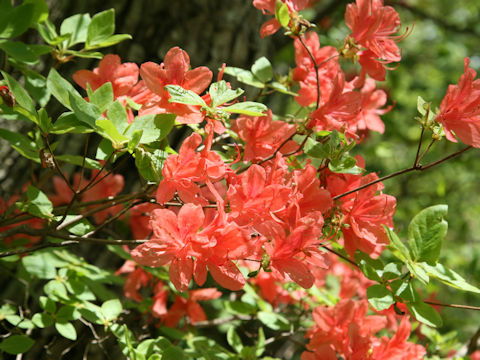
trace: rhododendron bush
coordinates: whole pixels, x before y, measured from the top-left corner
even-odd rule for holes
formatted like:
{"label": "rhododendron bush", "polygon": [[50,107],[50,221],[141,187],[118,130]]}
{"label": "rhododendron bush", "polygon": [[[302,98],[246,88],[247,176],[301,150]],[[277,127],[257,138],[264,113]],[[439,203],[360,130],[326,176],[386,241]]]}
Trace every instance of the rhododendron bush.
{"label": "rhododendron bush", "polygon": [[[397,176],[422,176],[424,172],[480,147],[480,83],[468,57],[457,66],[464,69],[457,83],[449,85],[440,104],[431,104],[418,96],[416,124],[421,130],[410,166],[387,174],[377,173],[361,153],[372,132],[383,134],[386,128],[381,115],[395,111],[395,99],[390,99],[382,83],[399,65],[403,54],[398,44],[414,30],[402,24],[399,13],[381,0],[357,0],[346,5],[344,17],[347,33],[337,47],[322,44],[319,29],[304,18],[302,11],[312,5],[306,0],[253,0],[252,5],[267,16],[257,36],[266,37],[280,31],[289,39],[295,62],[288,75],[280,76],[266,57],[257,58],[249,70],[218,63],[218,68],[193,67],[188,52],[175,45],[162,58],[138,64],[98,51],[132,37],[115,33],[113,9],[90,16],[82,13],[65,19],[58,30],[50,21],[45,1],[26,1],[14,7],[6,0],[0,2],[0,48],[9,66],[3,69],[0,90],[0,138],[31,162],[32,174],[30,182],[18,185],[18,192],[0,200],[0,262],[3,274],[19,280],[23,294],[4,294],[0,310],[2,333],[0,351],[4,354],[35,354],[51,351],[44,339],[55,334],[50,343],[69,341],[65,354],[78,343],[85,344],[84,359],[96,348],[102,356],[109,356],[103,342],[113,342],[120,355],[130,359],[374,359],[475,358],[476,344],[465,347],[454,341],[440,349],[430,345],[433,337],[442,338],[442,306],[454,306],[470,312],[480,309],[434,296],[430,284],[439,283],[458,292],[480,293],[479,289],[441,260],[442,247],[447,247],[447,204],[434,203],[413,215],[407,230],[399,232],[392,219],[401,201],[386,191],[384,183]],[[98,59],[94,68],[77,70],[71,78],[62,72],[63,64],[78,58]],[[91,264],[75,250],[84,246],[113,260],[102,266]],[[427,157],[438,142],[463,142],[455,151],[433,159]],[[62,138],[83,140],[83,153],[77,154],[58,146]],[[268,106],[270,96],[280,96],[294,111],[277,112]],[[136,169],[133,187],[117,169],[128,160]],[[18,38],[30,28],[41,36],[42,44],[26,44]],[[56,60],[44,76],[36,71],[39,58],[51,56]],[[47,95],[31,91],[30,80],[42,80]],[[24,132],[14,132],[7,125],[9,121],[24,122]],[[258,92],[253,98],[235,83]],[[63,109],[57,116],[51,109],[54,103]],[[120,258],[125,262],[117,269],[110,265]]]}

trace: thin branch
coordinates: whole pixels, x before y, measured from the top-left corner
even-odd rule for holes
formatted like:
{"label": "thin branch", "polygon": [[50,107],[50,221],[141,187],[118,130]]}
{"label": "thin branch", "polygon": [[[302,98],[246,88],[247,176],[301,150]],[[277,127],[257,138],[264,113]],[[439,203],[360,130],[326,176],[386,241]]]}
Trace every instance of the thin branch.
{"label": "thin branch", "polygon": [[359,265],[357,263],[346,256],[324,245],[320,245],[323,249],[327,250],[327,251],[332,253],[346,261],[352,265],[358,268],[359,268]]}
{"label": "thin branch", "polygon": [[48,140],[48,136],[46,136],[44,137],[45,143],[49,151],[53,161],[55,168],[59,174],[65,182],[72,192],[74,195],[76,192],[72,186],[61,170],[59,165],[56,159],[52,149]]}
{"label": "thin branch", "polygon": [[321,95],[320,88],[320,84],[319,75],[318,73],[319,67],[314,56],[306,44],[301,36],[297,36],[303,47],[304,47],[312,61],[315,69],[316,80],[317,84],[317,92],[316,105],[316,109],[318,109],[319,108]]}
{"label": "thin branch", "polygon": [[423,302],[430,305],[437,306],[446,307],[463,309],[480,311],[480,307],[466,305],[456,304],[449,304],[431,301],[427,300],[423,300]]}
{"label": "thin branch", "polygon": [[460,155],[466,151],[472,148],[472,146],[469,146],[448,156],[447,156],[430,164],[424,166],[420,164],[417,164],[405,169],[396,172],[377,179],[368,183],[346,192],[333,197],[334,200],[336,200],[371,186],[375,184],[400,175],[414,171],[423,171],[438,165],[450,159]]}

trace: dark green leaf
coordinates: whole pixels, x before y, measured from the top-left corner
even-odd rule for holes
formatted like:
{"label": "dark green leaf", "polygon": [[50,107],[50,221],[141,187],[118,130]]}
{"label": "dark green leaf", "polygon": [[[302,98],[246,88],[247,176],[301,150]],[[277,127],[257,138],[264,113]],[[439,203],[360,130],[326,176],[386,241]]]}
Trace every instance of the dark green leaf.
{"label": "dark green leaf", "polygon": [[171,346],[165,349],[162,355],[162,360],[181,360],[185,359],[185,355],[182,349],[176,346]]}
{"label": "dark green leaf", "polygon": [[132,36],[128,34],[115,34],[89,47],[89,49],[93,49],[107,47],[114,45],[125,40],[133,39],[132,38]]}
{"label": "dark green leaf", "polygon": [[[1,11],[4,13],[0,13],[0,37],[7,38],[13,38],[18,36],[25,32],[31,25],[34,18],[35,6],[31,4],[26,3],[21,5],[7,11]],[[3,0],[4,3],[8,0]]]}
{"label": "dark green leaf", "polygon": [[407,304],[409,310],[412,315],[414,315],[417,320],[429,326],[436,327],[440,327],[442,324],[442,320],[439,314],[434,308],[429,305],[422,302],[412,303]]}
{"label": "dark green leaf", "polygon": [[288,330],[290,325],[289,326],[289,322],[286,318],[279,314],[271,312],[261,311],[257,313],[258,319],[265,325],[273,330]]}
{"label": "dark green leaf", "polygon": [[0,129],[0,137],[10,142],[11,146],[16,150],[22,155],[27,158],[37,162],[40,162],[38,150],[35,143],[23,135],[3,129]]}
{"label": "dark green leaf", "polygon": [[41,308],[47,312],[52,314],[55,313],[56,309],[56,305],[54,301],[53,300],[49,298],[44,296],[40,296],[39,301]]}
{"label": "dark green leaf", "polygon": [[367,289],[367,297],[370,304],[376,309],[380,311],[387,309],[394,303],[394,298],[392,292],[384,286],[378,284],[374,284]]}
{"label": "dark green leaf", "polygon": [[35,341],[25,335],[13,335],[3,340],[0,344],[0,350],[4,351],[10,354],[20,354],[25,352],[29,350],[33,345]]}
{"label": "dark green leaf", "polygon": [[433,265],[437,262],[439,257],[443,238],[445,237],[448,228],[448,224],[444,219],[448,210],[448,205],[435,205],[427,208],[423,210],[413,218],[408,229],[408,235],[411,252],[411,255],[414,261],[422,262],[423,261]]}
{"label": "dark green leaf", "polygon": [[11,57],[18,61],[30,64],[36,64],[39,60],[37,54],[33,52],[29,45],[19,41],[4,40],[0,39],[0,48]]}
{"label": "dark green leaf", "polygon": [[45,0],[24,0],[23,4],[32,4],[34,7],[34,12],[32,18],[32,24],[39,23],[43,22],[48,19],[49,11],[47,4]]}

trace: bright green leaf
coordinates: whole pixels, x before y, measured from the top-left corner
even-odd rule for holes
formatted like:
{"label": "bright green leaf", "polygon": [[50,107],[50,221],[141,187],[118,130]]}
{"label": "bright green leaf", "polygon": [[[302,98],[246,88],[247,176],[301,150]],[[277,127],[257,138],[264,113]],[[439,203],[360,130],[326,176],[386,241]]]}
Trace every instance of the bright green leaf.
{"label": "bright green leaf", "polygon": [[54,265],[49,261],[50,259],[48,255],[44,252],[38,252],[31,255],[22,258],[22,263],[28,273],[40,279],[51,279],[55,278],[56,274],[56,270]]}
{"label": "bright green leaf", "polygon": [[92,17],[87,29],[86,43],[85,48],[91,48],[95,45],[105,40],[110,37],[114,33],[115,27],[115,16],[114,9],[111,9],[98,13]]}
{"label": "bright green leaf", "polygon": [[429,275],[452,287],[462,290],[476,293],[480,293],[480,289],[466,282],[466,280],[457,273],[450,269],[439,263],[438,262],[435,266],[431,266],[426,263],[419,264],[427,273]]}
{"label": "bright green leaf", "polygon": [[422,262],[423,261],[433,265],[437,262],[439,257],[443,238],[445,237],[448,228],[448,224],[444,219],[448,210],[448,205],[435,205],[427,208],[423,210],[414,217],[411,222],[408,229],[408,235],[411,252],[411,255],[414,261]]}
{"label": "bright green leaf", "polygon": [[218,107],[218,106],[231,101],[239,96],[243,93],[242,89],[233,90],[229,88],[224,80],[219,81],[221,82],[212,83],[209,89],[209,93],[212,101],[211,106],[213,108]]}
{"label": "bright green leaf", "polygon": [[245,101],[246,102],[241,102],[225,107],[221,107],[222,110],[230,113],[234,113],[247,115],[252,116],[265,116],[265,113],[268,109],[266,105],[259,103],[255,102]]}
{"label": "bright green leaf", "polygon": [[282,27],[287,27],[290,21],[290,16],[288,6],[283,2],[279,0],[276,1],[275,14],[275,18],[278,20]]}
{"label": "bright green leaf", "polygon": [[[98,88],[90,95],[89,93],[89,101],[94,104],[98,107],[100,113],[104,113],[114,101],[113,87],[111,82],[106,82]],[[107,115],[108,118],[113,121],[108,114]],[[119,104],[122,108],[124,107],[120,104]]]}
{"label": "bright green leaf", "polygon": [[236,332],[234,326],[231,326],[228,331],[227,334],[227,340],[229,345],[238,353],[242,352],[243,345],[241,339],[237,333]]}
{"label": "bright green leaf", "polygon": [[71,340],[74,341],[77,339],[77,334],[74,326],[69,322],[55,322],[55,327],[60,334],[61,335],[66,338]]}
{"label": "bright green leaf", "polygon": [[251,72],[255,75],[254,76],[264,83],[267,82],[271,80],[273,76],[273,71],[272,66],[269,60],[265,57],[260,57],[262,58],[257,59],[251,68]]}
{"label": "bright green leaf", "polygon": [[71,95],[75,98],[81,98],[80,94],[76,91],[72,84],[66,80],[52,67],[47,78],[47,86],[51,92],[54,97],[63,105],[73,111],[70,101]]}
{"label": "bright green leaf", "polygon": [[8,130],[0,128],[0,137],[10,142],[11,146],[16,150],[23,156],[36,162],[40,162],[39,155],[39,151],[36,146],[35,142],[29,139],[25,136],[15,132],[12,132]]}
{"label": "bright green leaf", "polygon": [[197,94],[191,90],[187,90],[178,85],[166,85],[165,88],[169,93],[171,97],[170,96],[169,102],[173,102],[178,103],[190,105],[196,105],[206,107],[208,107],[204,100]]}
{"label": "bright green leaf", "polygon": [[128,129],[125,131],[125,135],[130,137],[135,131],[139,130],[143,131],[140,141],[141,144],[147,144],[152,142],[161,140],[167,136],[170,132],[173,126],[176,115],[172,114],[149,114],[151,115],[140,116],[135,118],[135,119]]}
{"label": "bright green leaf", "polygon": [[223,73],[233,76],[237,78],[237,80],[245,84],[258,88],[264,88],[265,84],[260,81],[258,81],[255,77],[250,71],[235,67],[226,67]]}
{"label": "bright green leaf", "polygon": [[[30,26],[34,20],[35,6],[31,4],[25,3],[21,5],[7,11],[1,11],[4,13],[0,13],[0,38],[13,38],[18,36],[25,32]],[[4,3],[9,0],[3,0]]]}
{"label": "bright green leaf", "polygon": [[119,300],[117,299],[113,299],[107,301],[102,304],[101,309],[103,315],[105,319],[109,321],[114,319],[118,317],[122,311],[122,306]]}
{"label": "bright green leaf", "polygon": [[63,35],[70,34],[69,40],[67,41],[66,46],[67,48],[73,45],[80,43],[85,42],[87,37],[87,30],[90,23],[91,19],[89,14],[77,14],[72,16],[65,19],[62,23],[60,27],[60,34]]}

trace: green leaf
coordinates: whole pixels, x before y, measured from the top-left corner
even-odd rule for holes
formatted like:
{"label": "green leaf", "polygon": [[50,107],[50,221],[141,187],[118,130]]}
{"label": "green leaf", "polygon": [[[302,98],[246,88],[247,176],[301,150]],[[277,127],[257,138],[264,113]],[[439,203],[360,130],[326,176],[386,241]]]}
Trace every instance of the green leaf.
{"label": "green leaf", "polygon": [[229,88],[224,80],[220,80],[222,81],[210,84],[209,93],[212,101],[211,106],[213,108],[217,107],[234,99],[241,95],[244,91],[240,89],[233,90]]}
{"label": "green leaf", "polygon": [[166,85],[165,88],[169,93],[171,97],[170,96],[169,102],[182,103],[180,104],[195,105],[202,106],[207,108],[208,107],[204,100],[197,94],[191,90],[187,90],[178,85]]}
{"label": "green leaf", "polygon": [[298,94],[294,92],[290,91],[288,87],[278,82],[271,82],[273,83],[269,83],[268,86],[269,87],[281,93],[293,96],[298,96]]}
{"label": "green leaf", "polygon": [[182,349],[176,346],[171,346],[165,349],[162,355],[162,360],[181,360],[185,359],[185,355]]}
{"label": "green leaf", "polygon": [[110,321],[118,317],[122,311],[122,305],[118,299],[113,299],[107,301],[102,304],[101,309],[102,313],[104,317],[107,321]]}
{"label": "green leaf", "polygon": [[290,326],[289,322],[286,318],[281,315],[276,313],[263,311],[259,311],[257,314],[259,320],[265,325],[273,330],[288,330]]}
{"label": "green leaf", "polygon": [[230,346],[238,353],[242,352],[243,345],[241,339],[236,332],[234,326],[231,326],[228,331],[227,334],[227,341]]}
{"label": "green leaf", "polygon": [[32,318],[32,323],[33,321],[34,325],[40,328],[44,328],[53,325],[54,321],[53,317],[50,314],[46,313],[36,313]]}
{"label": "green leaf", "polygon": [[[106,82],[98,88],[91,94],[89,94],[89,101],[94,104],[98,107],[100,113],[103,113],[111,106],[114,100],[113,88],[111,82]],[[108,114],[107,113],[107,117],[113,121]],[[119,102],[119,105],[123,108],[123,107]],[[116,107],[113,111],[117,111]],[[119,115],[115,113],[114,115]]]}
{"label": "green leaf", "polygon": [[439,259],[442,241],[447,232],[448,224],[444,219],[448,210],[448,205],[435,205],[427,208],[423,210],[414,217],[411,222],[408,229],[408,235],[412,259],[419,262],[424,261],[432,265],[434,265]]}
{"label": "green leaf", "polygon": [[77,308],[73,306],[67,305],[61,307],[56,315],[56,317],[57,321],[63,323],[61,322],[73,321],[78,319],[82,316],[81,315]]}
{"label": "green leaf", "polygon": [[272,66],[269,60],[265,57],[260,57],[262,58],[257,59],[251,68],[251,71],[255,77],[259,79],[260,81],[264,83],[270,81],[273,77],[273,71]]}
{"label": "green leaf", "polygon": [[442,324],[442,320],[440,316],[434,308],[429,305],[422,302],[416,303],[408,303],[407,306],[411,314],[415,316],[418,321],[432,327],[440,327]]}
{"label": "green leaf", "polygon": [[93,159],[89,158],[85,158],[85,163],[84,161],[84,157],[79,155],[76,155],[65,154],[61,155],[57,155],[56,158],[57,160],[73,164],[78,166],[82,166],[84,162],[85,168],[100,170],[102,167],[101,163]]}
{"label": "green leaf", "polygon": [[418,264],[423,267],[427,274],[439,280],[449,286],[462,290],[476,293],[480,293],[480,289],[466,282],[466,280],[457,273],[450,269],[439,263],[438,262],[435,266],[431,266],[426,263]]}
{"label": "green leaf", "polygon": [[328,144],[323,144],[318,142],[311,138],[308,138],[304,146],[304,152],[308,155],[315,158],[324,159],[330,156],[330,150]]}
{"label": "green leaf", "polygon": [[35,143],[23,135],[0,128],[0,137],[10,142],[11,146],[23,156],[36,162],[40,162],[39,155],[39,151],[36,147]]}
{"label": "green leaf", "polygon": [[255,355],[258,357],[262,355],[264,353],[265,349],[265,336],[264,332],[263,327],[259,327],[257,340],[256,347]]}
{"label": "green leaf", "polygon": [[167,136],[170,132],[173,126],[176,115],[172,114],[149,114],[151,115],[140,116],[135,118],[135,119],[128,129],[125,131],[125,135],[129,137],[132,136],[135,131],[139,130],[143,131],[140,141],[141,144],[147,144],[152,142],[161,140]]}
{"label": "green leaf", "polygon": [[90,133],[94,131],[91,127],[87,127],[85,124],[80,122],[75,114],[71,112],[66,112],[61,115],[55,122],[50,132],[55,134],[74,133]]}
{"label": "green leaf", "polygon": [[110,157],[114,150],[111,142],[107,139],[102,139],[102,140],[98,146],[97,150],[96,157],[99,160],[105,160]]}
{"label": "green leaf", "polygon": [[1,73],[6,81],[9,88],[15,98],[16,102],[24,108],[31,114],[36,116],[37,112],[36,113],[35,105],[32,99],[22,86],[13,78],[5,72],[3,70]]}
{"label": "green leaf", "polygon": [[162,172],[163,164],[167,156],[165,152],[161,150],[155,150],[152,152],[148,152],[141,148],[135,148],[135,164],[138,170],[142,176],[145,180],[154,182],[159,183],[162,178]]}
{"label": "green leaf", "polygon": [[422,115],[425,115],[426,113],[425,104],[427,104],[427,102],[420,96],[418,96],[417,99],[417,108],[418,112]]}
{"label": "green leaf", "polygon": [[114,149],[121,149],[124,142],[128,141],[128,138],[120,133],[112,122],[108,119],[99,119],[95,121],[98,128],[98,133],[111,141]]}
{"label": "green leaf", "polygon": [[53,206],[51,202],[48,198],[42,191],[31,185],[27,188],[27,197],[29,201],[28,206],[28,211],[35,216],[43,218],[50,218],[54,215],[52,214]]}
{"label": "green leaf", "polygon": [[277,0],[276,3],[275,14],[275,18],[278,20],[282,27],[287,27],[289,23],[290,19],[290,15],[289,12],[288,7],[286,4],[279,0]]}
{"label": "green leaf", "polygon": [[66,338],[71,340],[74,341],[77,339],[77,334],[74,326],[69,322],[55,322],[55,327],[60,334],[61,335]]}
{"label": "green leaf", "polygon": [[131,135],[130,139],[127,146],[128,150],[129,151],[133,152],[140,143],[141,139],[143,135],[143,130],[141,129],[137,130],[135,130]]}
{"label": "green leaf", "polygon": [[33,52],[30,46],[24,43],[19,41],[3,40],[0,39],[0,48],[11,57],[18,61],[30,64],[36,64],[39,60],[37,53]]}
{"label": "green leaf", "polygon": [[97,127],[96,121],[101,117],[101,114],[97,107],[93,104],[88,102],[79,96],[73,95],[70,92],[69,96],[69,100],[73,111],[76,117],[82,122],[90,127],[94,129]]}
{"label": "green leaf", "polygon": [[51,97],[51,91],[47,88],[46,83],[46,78],[39,74],[33,71],[27,71],[25,74],[25,88],[28,93],[34,98],[41,107],[45,107],[49,101]]}
{"label": "green leaf", "polygon": [[[69,225],[66,229],[71,233],[78,236],[82,236],[86,234],[94,229],[94,226],[86,219],[84,218],[79,221],[71,225]],[[67,221],[67,222],[72,219],[78,217],[74,215],[67,215],[66,219],[64,220]],[[56,217],[56,220],[59,220],[63,217],[61,215],[60,217]]]}
{"label": "green leaf", "polygon": [[363,169],[357,166],[356,165],[356,159],[353,157],[344,154],[340,160],[336,161],[332,160],[328,165],[329,169],[333,172],[338,173],[342,173],[358,175],[363,173],[364,171]]}
{"label": "green leaf", "polygon": [[40,305],[42,308],[42,309],[51,314],[55,313],[56,309],[56,305],[54,301],[53,300],[49,298],[44,296],[40,296],[39,301]]}
{"label": "green leaf", "polygon": [[48,133],[52,125],[51,119],[44,108],[41,108],[38,113],[39,117],[39,124],[40,128],[44,133]]}
{"label": "green leaf", "polygon": [[80,94],[76,91],[72,84],[66,80],[52,67],[47,78],[47,86],[50,91],[55,98],[62,104],[69,109],[73,111],[73,109],[70,103],[70,96],[81,98]]}
{"label": "green leaf", "polygon": [[105,40],[110,37],[114,33],[115,27],[115,16],[114,9],[111,9],[95,14],[88,25],[85,48],[87,49]]}
{"label": "green leaf", "polygon": [[374,284],[367,289],[367,297],[370,304],[376,309],[380,311],[387,309],[394,303],[394,298],[392,292],[384,286],[378,284]]}
{"label": "green leaf", "polygon": [[412,274],[415,277],[419,280],[425,285],[427,285],[429,281],[429,277],[428,275],[423,268],[423,267],[418,264],[409,262],[406,263],[408,269]]}
{"label": "green leaf", "polygon": [[383,274],[384,264],[380,259],[372,259],[366,254],[357,250],[354,255],[355,262],[357,263],[364,274],[368,279],[375,281],[380,281]]}
{"label": "green leaf", "polygon": [[43,22],[48,19],[49,13],[48,5],[47,4],[45,0],[24,0],[23,4],[32,4],[34,7],[34,13],[32,17],[32,24],[39,23]]}
{"label": "green leaf", "polygon": [[4,351],[10,354],[20,354],[25,352],[29,350],[33,345],[35,341],[25,335],[14,335],[7,338],[0,343],[0,350]]}
{"label": "green leaf", "polygon": [[384,230],[385,230],[390,241],[390,245],[396,250],[399,252],[394,254],[400,259],[400,260],[404,262],[409,261],[411,260],[409,250],[399,238],[397,234],[394,231],[387,227],[388,226],[383,225]]}
{"label": "green leaf", "polygon": [[[0,13],[0,37],[7,38],[13,38],[18,36],[25,32],[31,25],[34,18],[35,6],[31,4],[25,3],[8,11],[1,11],[4,13]],[[8,0],[3,0],[4,3]]]}
{"label": "green leaf", "polygon": [[50,296],[53,300],[58,300],[62,299],[64,300],[68,300],[69,298],[67,294],[67,291],[63,283],[57,280],[52,280],[45,284],[44,289],[45,293]]}
{"label": "green leaf", "polygon": [[250,71],[235,67],[226,67],[223,73],[233,76],[237,78],[237,80],[245,84],[258,88],[264,88],[265,84],[258,80]]}
{"label": "green leaf", "polygon": [[90,14],[77,14],[72,16],[65,19],[62,23],[60,27],[60,34],[63,35],[70,34],[68,41],[66,41],[66,48],[79,43],[85,42],[87,37],[87,30],[91,20]]}
{"label": "green leaf", "polygon": [[[128,118],[126,110],[124,106],[117,100],[112,104],[108,110],[107,114],[107,118],[112,122],[120,134],[124,134],[125,129],[128,127]],[[112,99],[113,97],[113,91],[112,93]]]}
{"label": "green leaf", "polygon": [[129,40],[132,39],[132,36],[128,34],[115,34],[99,42],[94,45],[89,46],[89,49],[95,49],[99,48],[108,47],[116,44],[125,40]]}
{"label": "green leaf", "polygon": [[102,59],[104,55],[100,52],[92,51],[85,51],[83,50],[79,51],[71,50],[67,50],[66,49],[65,54],[70,55],[77,56],[75,57],[85,58]]}
{"label": "green leaf", "polygon": [[44,252],[38,252],[31,255],[22,258],[22,263],[28,273],[40,279],[52,279],[56,277],[56,270],[54,265],[50,261],[50,257]]}
{"label": "green leaf", "polygon": [[247,115],[252,116],[265,116],[264,112],[265,113],[268,109],[266,105],[256,102],[247,101],[241,102],[225,107],[221,107],[222,110],[230,113],[235,113]]}

